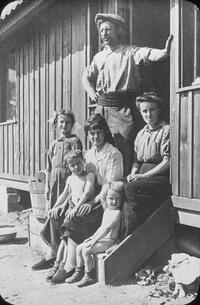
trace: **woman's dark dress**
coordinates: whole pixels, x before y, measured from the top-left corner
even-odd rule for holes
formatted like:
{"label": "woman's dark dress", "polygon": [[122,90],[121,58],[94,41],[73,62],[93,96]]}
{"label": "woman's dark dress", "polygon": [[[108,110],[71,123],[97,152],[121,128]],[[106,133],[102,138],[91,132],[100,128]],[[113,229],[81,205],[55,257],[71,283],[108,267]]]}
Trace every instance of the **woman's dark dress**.
{"label": "woman's dark dress", "polygon": [[[122,238],[133,232],[137,227],[141,225],[150,214],[166,199],[167,199],[171,191],[169,180],[169,170],[167,170],[161,174],[142,180],[134,181],[130,183],[126,182],[125,185],[125,191],[126,201],[123,210],[123,223]],[[138,134],[135,141],[135,162],[140,163],[140,168],[139,173],[145,173],[159,164],[165,156],[170,157],[170,145],[169,141],[170,133],[170,129],[168,124],[163,121],[154,129],[149,129],[147,124]]]}

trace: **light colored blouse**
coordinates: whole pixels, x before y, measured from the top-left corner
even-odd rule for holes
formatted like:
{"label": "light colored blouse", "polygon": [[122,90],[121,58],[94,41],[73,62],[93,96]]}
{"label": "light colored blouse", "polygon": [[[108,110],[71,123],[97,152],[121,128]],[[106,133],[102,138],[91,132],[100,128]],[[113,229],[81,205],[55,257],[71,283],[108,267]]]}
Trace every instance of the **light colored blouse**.
{"label": "light colored blouse", "polygon": [[86,164],[86,168],[87,172],[93,172],[97,179],[99,185],[103,185],[106,183],[118,180],[122,178],[123,176],[123,161],[122,156],[118,149],[116,148],[112,145],[108,143],[105,143],[101,150],[98,153],[94,147],[88,150],[85,156]]}
{"label": "light colored blouse", "polygon": [[152,48],[132,46],[121,45],[113,51],[112,51],[106,47],[100,52],[95,55],[91,64],[87,69],[85,73],[90,81],[96,86],[96,90],[104,92],[104,93],[120,91],[125,91],[129,90],[133,91],[137,90],[140,84],[141,78],[139,67],[140,63],[148,64],[150,60],[152,60],[150,56]]}
{"label": "light colored blouse", "polygon": [[139,132],[136,137],[134,145],[135,149],[135,162],[141,162],[160,163],[163,159],[164,156],[170,157],[170,127],[166,122],[162,121],[155,129],[150,129],[148,125],[145,125],[143,129],[139,131]]}

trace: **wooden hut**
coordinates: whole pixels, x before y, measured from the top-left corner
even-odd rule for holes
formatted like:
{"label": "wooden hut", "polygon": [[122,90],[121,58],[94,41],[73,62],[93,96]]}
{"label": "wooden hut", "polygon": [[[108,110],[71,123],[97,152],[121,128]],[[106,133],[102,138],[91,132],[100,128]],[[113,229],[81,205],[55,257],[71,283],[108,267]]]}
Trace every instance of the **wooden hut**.
{"label": "wooden hut", "polygon": [[[95,106],[90,104],[88,97],[83,88],[81,79],[84,70],[98,50],[98,34],[94,21],[94,17],[97,12],[117,13],[126,19],[126,29],[123,42],[158,48],[163,48],[170,31],[174,36],[170,60],[153,64],[148,72],[150,77],[158,91],[165,100],[169,113],[169,118],[171,126],[171,144],[172,148],[171,179],[173,191],[172,200],[177,212],[177,222],[192,226],[200,227],[200,172],[198,168],[200,156],[199,118],[200,74],[200,16],[199,9],[193,4],[185,0],[78,0],[29,0],[19,2],[0,22],[0,174],[0,185],[29,192],[29,179],[45,168],[47,151],[50,143],[55,136],[51,131],[48,121],[52,116],[54,110],[61,108],[71,109],[75,113],[77,121],[81,127],[76,132],[87,147],[87,140],[84,135],[83,126],[86,119]],[[130,262],[136,259],[131,267],[136,268],[141,262],[141,250],[144,254],[143,261],[164,242],[169,238],[171,231],[171,216],[167,203],[143,226],[137,234],[128,238],[112,253],[107,258],[102,257],[98,259],[99,269],[104,282],[110,282],[114,279],[127,277],[130,272]],[[148,246],[145,251],[142,241],[145,235]],[[154,227],[152,238],[146,233],[151,232]],[[130,254],[123,259],[124,251]]]}

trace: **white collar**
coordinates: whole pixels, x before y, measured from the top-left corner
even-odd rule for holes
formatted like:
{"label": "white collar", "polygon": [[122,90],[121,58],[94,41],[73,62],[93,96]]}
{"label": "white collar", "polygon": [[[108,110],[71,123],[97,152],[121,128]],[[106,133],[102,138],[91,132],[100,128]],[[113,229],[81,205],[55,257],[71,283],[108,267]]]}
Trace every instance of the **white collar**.
{"label": "white collar", "polygon": [[110,145],[112,144],[106,142],[99,152],[98,153],[95,147],[92,147],[92,149],[98,160],[101,160],[105,158],[105,154],[106,155],[113,149],[113,145]]}

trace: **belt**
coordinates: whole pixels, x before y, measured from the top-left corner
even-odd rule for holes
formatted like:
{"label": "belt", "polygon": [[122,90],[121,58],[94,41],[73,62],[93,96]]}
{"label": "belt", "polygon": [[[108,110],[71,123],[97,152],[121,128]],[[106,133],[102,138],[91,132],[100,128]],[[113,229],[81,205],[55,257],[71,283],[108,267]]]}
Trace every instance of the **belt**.
{"label": "belt", "polygon": [[132,101],[134,96],[132,92],[128,92],[124,91],[126,92],[118,92],[102,93],[99,97],[97,104],[106,107],[130,107]]}

